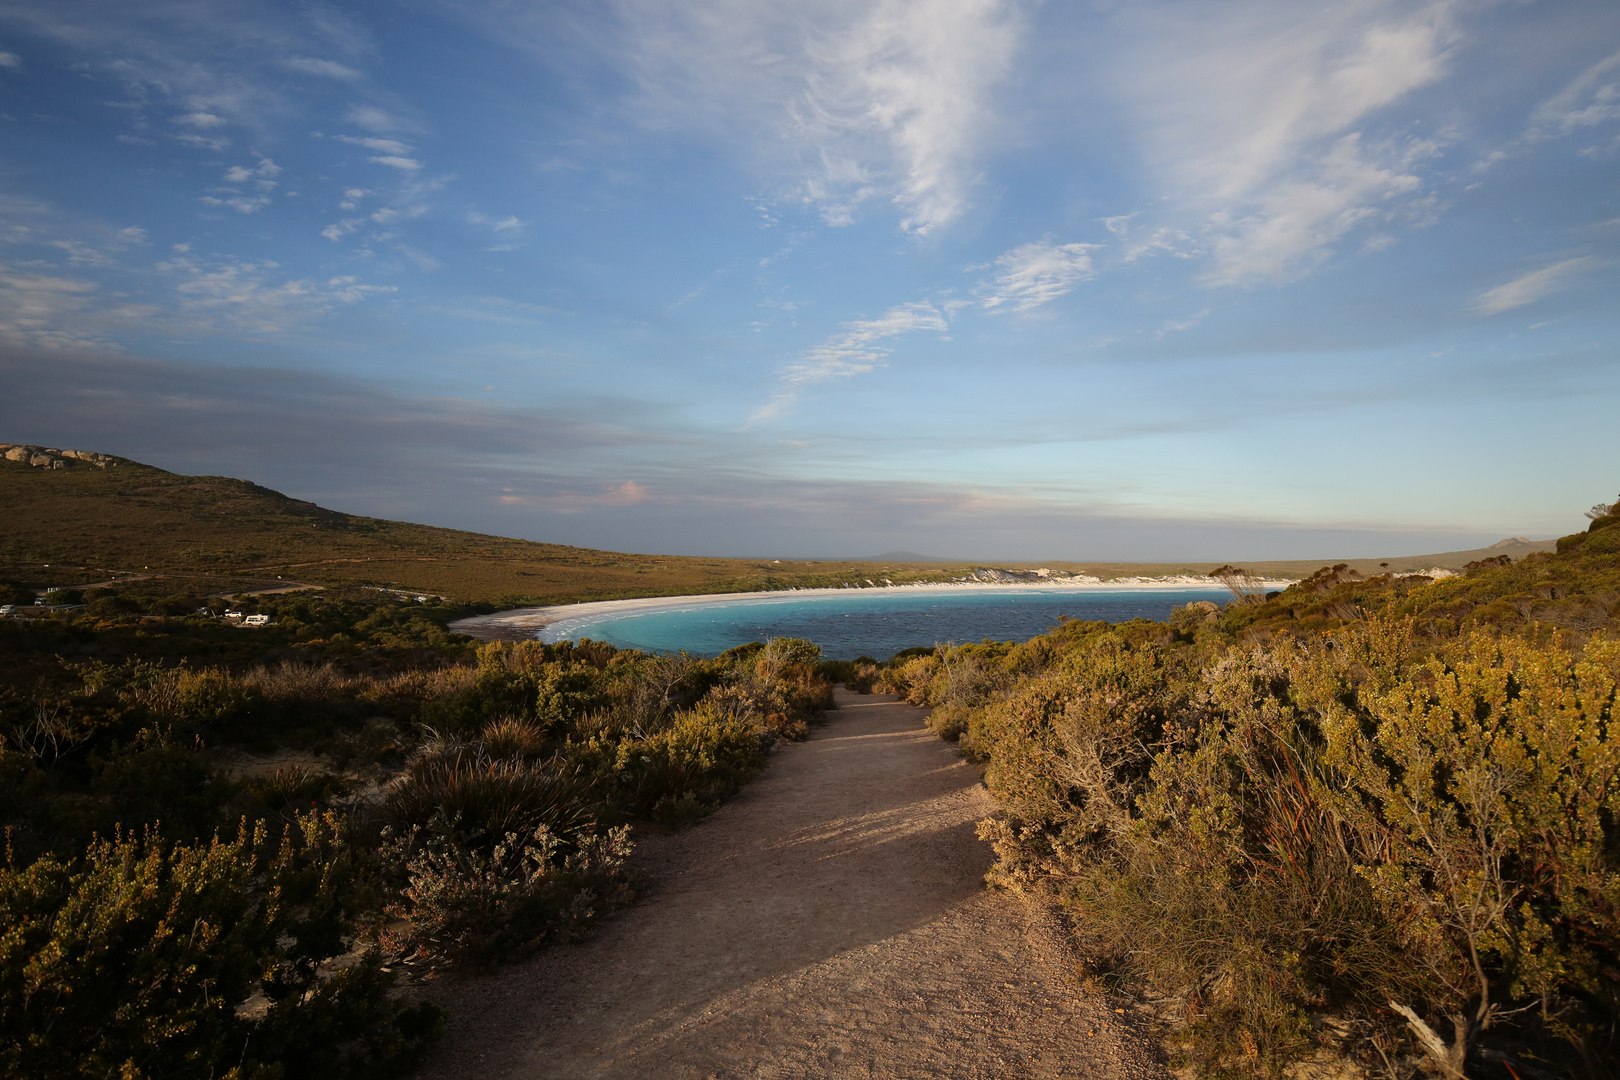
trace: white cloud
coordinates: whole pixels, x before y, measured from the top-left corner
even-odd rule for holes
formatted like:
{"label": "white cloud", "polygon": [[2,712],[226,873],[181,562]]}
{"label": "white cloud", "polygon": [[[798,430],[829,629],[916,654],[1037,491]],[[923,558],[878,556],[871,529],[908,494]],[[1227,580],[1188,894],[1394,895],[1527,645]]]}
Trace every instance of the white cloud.
{"label": "white cloud", "polygon": [[1257,195],[1253,203],[1237,212],[1219,211],[1212,216],[1215,265],[1205,279],[1218,284],[1234,284],[1257,280],[1278,279],[1309,268],[1329,253],[1329,246],[1362,222],[1382,217],[1382,212],[1395,198],[1417,192],[1422,182],[1415,175],[1375,163],[1364,153],[1358,133],[1344,136],[1300,175],[1282,178]]}
{"label": "white cloud", "polygon": [[[779,195],[816,207],[830,225],[848,224],[864,205],[885,200],[898,210],[903,228],[921,235],[947,224],[965,212],[978,177],[978,160],[994,125],[993,93],[1012,65],[1022,30],[1015,0],[878,0],[874,3],[816,0],[785,6],[734,0],[698,0],[675,6],[659,0],[618,0],[620,22],[629,38],[627,63],[642,90],[633,106],[646,124],[662,127],[697,127],[736,145],[766,174]],[[537,51],[549,49],[555,29],[537,20],[531,31]],[[498,25],[509,36],[513,25],[503,18]]]}
{"label": "white cloud", "polygon": [[254,167],[234,166],[227,169],[223,178],[230,183],[244,183],[254,180],[262,189],[269,190],[277,185],[273,178],[279,175],[282,170],[270,158],[262,158]]}
{"label": "white cloud", "polygon": [[373,105],[357,103],[349,106],[345,113],[345,120],[366,130],[377,133],[410,129],[411,125],[388,111]]}
{"label": "white cloud", "polygon": [[885,365],[895,347],[887,342],[894,337],[920,330],[930,330],[943,333],[949,329],[945,316],[929,301],[898,304],[876,319],[843,323],[839,332],[823,344],[806,351],[800,359],[783,370],[780,377],[781,388],[771,401],[752,416],[753,421],[767,419],[781,412],[809,385],[866,373]]}
{"label": "white cloud", "polygon": [[212,129],[224,126],[228,123],[224,118],[206,111],[197,111],[175,117],[173,122],[201,129]]}
{"label": "white cloud", "polygon": [[1205,308],[1193,315],[1180,319],[1167,320],[1154,334],[1155,339],[1161,339],[1169,334],[1182,332],[1192,328],[1197,325],[1210,314],[1211,309]]}
{"label": "white cloud", "polygon": [[1620,121],[1620,51],[1590,66],[1572,81],[1558,94],[1541,105],[1534,115],[1531,127],[1531,137],[1572,134],[1583,129]]}
{"label": "white cloud", "polygon": [[212,207],[226,207],[243,214],[251,214],[271,204],[271,198],[266,195],[249,196],[238,194],[232,194],[223,198],[216,196],[203,196],[199,199],[204,205]]}
{"label": "white cloud", "polygon": [[411,158],[395,155],[384,155],[370,157],[371,162],[408,172],[414,172],[422,168],[421,162]]}
{"label": "white cloud", "polygon": [[11,69],[17,69],[21,67],[21,59],[17,54],[4,50],[0,50],[0,68]]}
{"label": "white cloud", "polygon": [[338,276],[330,279],[327,283],[328,293],[335,298],[346,303],[354,303],[365,298],[397,292],[397,288],[393,286],[381,286],[363,284],[355,276]]}
{"label": "white cloud", "polygon": [[179,279],[175,286],[180,314],[194,325],[214,330],[236,330],[258,335],[283,334],[332,311],[335,304],[352,304],[368,297],[397,291],[392,286],[367,286],[354,277],[335,277],[324,283],[301,279],[280,279],[276,262],[233,259],[203,261],[182,256],[157,264],[156,269]]}
{"label": "white cloud", "polygon": [[1435,142],[1377,129],[1381,111],[1443,76],[1453,40],[1453,0],[1434,0],[1416,5],[1388,0],[1352,0],[1326,8],[1263,0],[1233,5],[1131,7],[1120,16],[1135,42],[1119,49],[1113,73],[1139,115],[1146,159],[1173,207],[1167,227],[1201,236],[1214,261],[1206,280],[1220,285],[1289,277],[1310,269],[1334,243],[1362,222],[1399,216],[1424,196],[1414,166],[1437,149]]}
{"label": "white cloud", "polygon": [[363,224],[363,219],[351,218],[329,225],[323,229],[321,235],[326,238],[335,242],[339,240],[344,236],[354,232]]}
{"label": "white cloud", "polygon": [[329,60],[294,56],[283,61],[288,68],[306,74],[348,81],[360,79],[360,73],[342,64]]}
{"label": "white cloud", "polygon": [[1010,306],[1011,311],[1025,312],[1046,304],[1068,293],[1078,284],[1096,275],[1090,253],[1101,245],[1078,243],[1059,245],[1032,241],[1013,249],[994,260],[999,272],[991,282],[980,287],[981,306],[991,310]]}
{"label": "white cloud", "polygon": [[1484,315],[1493,315],[1537,301],[1560,287],[1561,283],[1572,274],[1595,264],[1598,260],[1590,255],[1565,260],[1525,274],[1518,278],[1481,293],[1470,306],[1471,310]]}
{"label": "white cloud", "polygon": [[875,320],[858,320],[843,324],[839,333],[824,344],[808,350],[800,361],[787,368],[783,375],[784,383],[801,385],[864,373],[882,365],[894,349],[886,343],[888,339],[918,330],[948,331],[948,325],[944,317],[931,302],[921,301],[897,305]]}
{"label": "white cloud", "polygon": [[474,212],[468,214],[468,220],[474,224],[482,225],[487,227],[497,234],[516,235],[522,231],[526,223],[514,215],[510,215],[502,219],[493,219]]}
{"label": "white cloud", "polygon": [[0,264],[0,342],[53,348],[97,346],[103,344],[95,335],[73,328],[79,316],[87,309],[98,286],[92,282],[41,274],[20,272]]}
{"label": "white cloud", "polygon": [[223,151],[232,145],[231,140],[224,138],[213,138],[187,133],[174,136],[175,140],[194,147],[216,151]]}
{"label": "white cloud", "polygon": [[356,145],[385,154],[398,155],[405,155],[412,152],[411,147],[407,144],[397,140],[377,137],[359,137],[343,135],[337,135],[335,139],[352,145]]}

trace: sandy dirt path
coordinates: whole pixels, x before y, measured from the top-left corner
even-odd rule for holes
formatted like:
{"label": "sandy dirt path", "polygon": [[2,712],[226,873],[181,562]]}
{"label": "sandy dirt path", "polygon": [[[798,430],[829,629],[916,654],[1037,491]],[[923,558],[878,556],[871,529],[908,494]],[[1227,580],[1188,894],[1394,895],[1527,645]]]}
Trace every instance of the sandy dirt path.
{"label": "sandy dirt path", "polygon": [[426,1080],[481,1078],[861,1078],[1165,1077],[1150,1042],[1102,997],[1080,988],[1061,927],[1051,911],[1015,895],[986,890],[981,881],[992,855],[973,827],[994,808],[975,771],[923,726],[924,711],[885,698],[838,691],[841,708],[805,743],[778,748],[768,769],[739,796],[709,818],[677,835],[645,838],[637,855],[655,887],[645,901],[609,919],[583,944],[559,947],[491,977],[439,984],[433,995],[454,1011],[449,1034],[419,1075]]}

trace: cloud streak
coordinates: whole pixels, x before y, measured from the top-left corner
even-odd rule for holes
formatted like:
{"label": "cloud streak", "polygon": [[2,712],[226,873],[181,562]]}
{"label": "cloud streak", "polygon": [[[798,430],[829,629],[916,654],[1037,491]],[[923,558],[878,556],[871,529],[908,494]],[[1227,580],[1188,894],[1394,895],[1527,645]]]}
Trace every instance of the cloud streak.
{"label": "cloud streak", "polygon": [[[645,127],[695,132],[729,146],[758,173],[779,200],[814,208],[831,226],[849,225],[873,206],[889,204],[901,229],[920,236],[948,226],[968,210],[979,178],[984,147],[996,135],[996,93],[1011,72],[1024,33],[1023,5],[1015,0],[809,0],[786,7],[743,0],[696,0],[675,6],[658,0],[614,0],[614,32],[597,27],[579,34],[638,87],[624,106]],[[558,22],[552,15],[523,17],[506,5],[486,4],[472,15],[493,37],[522,44],[549,66],[557,63]]]}
{"label": "cloud streak", "polygon": [[801,358],[784,369],[780,377],[780,389],[766,405],[752,415],[751,423],[778,416],[807,386],[867,373],[886,364],[893,351],[892,338],[918,331],[928,330],[945,333],[949,328],[945,315],[931,302],[919,301],[894,306],[877,319],[853,321],[843,324],[838,332],[822,344],[807,350]]}
{"label": "cloud streak", "polygon": [[1581,271],[1597,264],[1598,260],[1591,256],[1582,256],[1561,261],[1533,271],[1481,293],[1470,305],[1470,309],[1481,315],[1494,315],[1535,302],[1561,288],[1567,279]]}
{"label": "cloud streak", "polygon": [[1012,249],[994,261],[999,272],[992,281],[980,288],[981,306],[989,311],[1001,309],[1026,312],[1051,302],[1072,291],[1076,285],[1095,276],[1091,253],[1102,245],[1082,243],[1058,244],[1031,242]]}
{"label": "cloud streak", "polygon": [[1378,126],[1384,110],[1444,76],[1454,40],[1453,0],[1436,0],[1416,6],[1376,0],[1345,3],[1326,10],[1264,0],[1213,9],[1177,4],[1129,10],[1123,18],[1136,43],[1123,49],[1113,69],[1142,119],[1142,146],[1158,186],[1174,201],[1177,221],[1160,223],[1204,235],[1211,260],[1204,279],[1215,286],[1282,280],[1310,270],[1345,235],[1362,223],[1410,212],[1423,187],[1415,167],[1436,149],[1435,142]]}

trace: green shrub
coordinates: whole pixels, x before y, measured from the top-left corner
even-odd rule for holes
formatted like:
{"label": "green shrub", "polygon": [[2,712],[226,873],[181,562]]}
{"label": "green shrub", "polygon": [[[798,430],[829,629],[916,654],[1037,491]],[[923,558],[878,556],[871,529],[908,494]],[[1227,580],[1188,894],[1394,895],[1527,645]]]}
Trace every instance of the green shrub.
{"label": "green shrub", "polygon": [[619,744],[612,769],[615,779],[613,799],[629,813],[672,822],[703,815],[736,792],[764,762],[764,753],[775,733],[747,719],[720,710],[707,704],[694,711],[677,715],[669,723],[642,739],[628,739]]}
{"label": "green shrub", "polygon": [[1537,1002],[1536,1023],[1572,1043],[1590,1060],[1594,1042],[1611,1038],[1620,1007],[1620,866],[1615,829],[1620,817],[1620,750],[1612,737],[1620,669],[1620,642],[1593,641],[1574,660],[1524,641],[1475,638],[1453,660],[1430,659],[1383,692],[1363,696],[1364,716],[1340,711],[1328,727],[1332,761],[1340,776],[1334,808],[1356,832],[1365,874],[1379,897],[1387,924],[1402,928],[1403,948],[1429,984],[1424,1002],[1401,1002],[1419,1038],[1434,1041],[1412,1007],[1448,1019],[1454,1036],[1442,1065],[1460,1073],[1473,1044],[1512,1005]]}
{"label": "green shrub", "polygon": [[[1596,640],[1572,657],[1557,640],[1504,639],[1476,632],[1439,654],[1415,661],[1413,620],[1367,619],[1310,646],[1282,636],[1263,649],[1132,644],[1126,631],[1090,637],[992,702],[968,710],[962,746],[989,761],[985,779],[1006,814],[981,826],[997,850],[996,884],[1055,889],[1077,913],[1076,928],[1095,958],[1180,1000],[1180,1049],[1187,1063],[1206,1076],[1274,1075],[1317,1049],[1316,1017],[1335,1013],[1386,1050],[1402,1035],[1444,1075],[1458,1075],[1482,1038],[1602,1073],[1614,1065],[1620,982],[1620,757],[1612,738],[1620,643]],[[928,686],[943,686],[942,661],[929,670]]]}

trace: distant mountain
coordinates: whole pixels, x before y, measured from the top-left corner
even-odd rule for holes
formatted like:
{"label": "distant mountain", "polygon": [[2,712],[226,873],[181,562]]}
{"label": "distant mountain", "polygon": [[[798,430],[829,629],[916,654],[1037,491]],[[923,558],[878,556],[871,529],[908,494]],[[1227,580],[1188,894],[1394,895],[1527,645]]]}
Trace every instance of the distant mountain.
{"label": "distant mountain", "polygon": [[958,560],[926,555],[904,550],[886,552],[875,556],[849,561],[892,563],[932,563],[960,562],[964,560]]}

